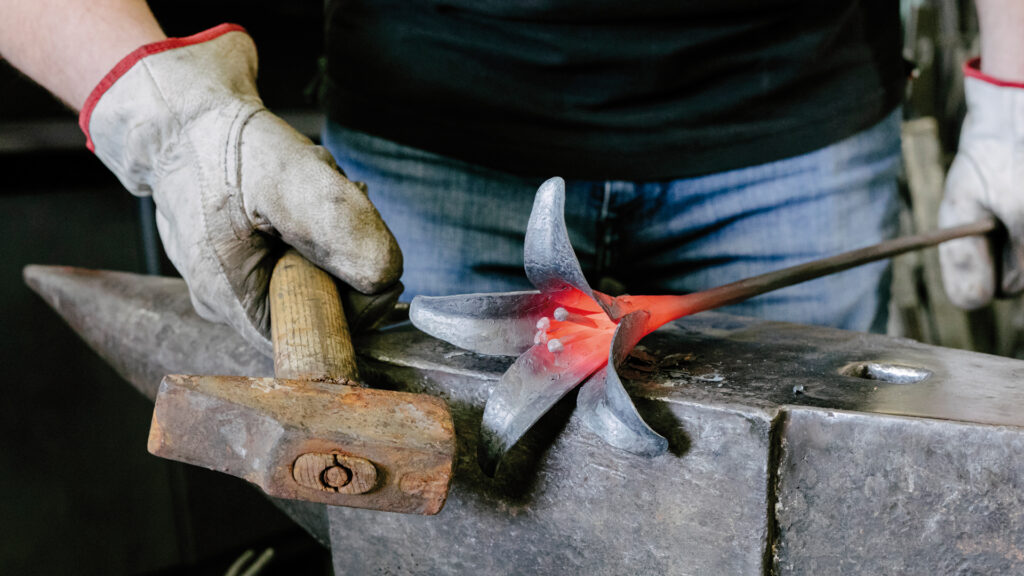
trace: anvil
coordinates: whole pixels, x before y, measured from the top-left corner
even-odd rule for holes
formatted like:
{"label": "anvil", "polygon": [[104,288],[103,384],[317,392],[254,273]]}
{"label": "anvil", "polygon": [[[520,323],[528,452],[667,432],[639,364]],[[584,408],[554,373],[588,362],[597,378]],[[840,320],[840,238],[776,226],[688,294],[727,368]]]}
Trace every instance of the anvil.
{"label": "anvil", "polygon": [[[610,448],[559,405],[512,451],[495,479],[485,478],[475,463],[477,436],[484,401],[511,360],[465,353],[403,324],[365,336],[357,344],[361,373],[378,387],[444,396],[452,410],[459,444],[455,476],[446,508],[436,517],[416,517],[287,501],[276,503],[323,543],[333,547],[337,573],[456,574],[933,574],[954,573],[1009,574],[1024,570],[1024,362],[876,335],[703,313],[672,323],[647,338],[621,371],[644,419],[670,441],[669,453],[650,460]],[[25,279],[118,372],[151,399],[164,373],[272,374],[272,364],[226,327],[208,323],[194,315],[182,280],[65,268],[29,267]]]}

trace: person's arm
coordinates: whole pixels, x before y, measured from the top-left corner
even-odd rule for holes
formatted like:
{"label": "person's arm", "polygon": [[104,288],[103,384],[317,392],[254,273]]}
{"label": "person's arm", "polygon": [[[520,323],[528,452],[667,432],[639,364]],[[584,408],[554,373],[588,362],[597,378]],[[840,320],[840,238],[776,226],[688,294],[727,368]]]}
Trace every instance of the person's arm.
{"label": "person's arm", "polygon": [[144,0],[0,0],[0,56],[76,110],[80,110],[88,95],[106,74],[126,55],[140,46],[167,38]]}
{"label": "person's arm", "polygon": [[996,296],[1010,296],[1024,291],[1024,3],[1019,0],[976,0],[981,34],[981,58],[969,61],[965,66],[965,94],[968,112],[963,124],[957,155],[947,175],[944,199],[940,207],[939,224],[948,227],[995,215],[1006,229],[1005,243],[995,247],[990,239],[977,237],[952,241],[939,247],[943,279],[947,294],[953,303],[963,308],[972,309],[986,305]]}
{"label": "person's arm", "polygon": [[153,195],[157,210],[156,221],[166,253],[187,283],[197,312],[205,318],[230,324],[256,347],[270,354],[268,289],[271,271],[286,243],[353,288],[367,294],[389,293],[361,301],[371,312],[384,310],[388,295],[397,298],[403,258],[397,244],[361,186],[348,180],[325,151],[265,109],[256,88],[257,58],[254,42],[240,25],[224,24],[187,37],[167,39],[144,2],[137,0],[0,0],[0,53],[21,70],[79,111],[79,123],[87,137],[87,147],[137,196]]}
{"label": "person's arm", "polygon": [[1024,3],[1019,0],[975,0],[981,35],[981,71],[986,75],[1008,81],[1024,82]]}

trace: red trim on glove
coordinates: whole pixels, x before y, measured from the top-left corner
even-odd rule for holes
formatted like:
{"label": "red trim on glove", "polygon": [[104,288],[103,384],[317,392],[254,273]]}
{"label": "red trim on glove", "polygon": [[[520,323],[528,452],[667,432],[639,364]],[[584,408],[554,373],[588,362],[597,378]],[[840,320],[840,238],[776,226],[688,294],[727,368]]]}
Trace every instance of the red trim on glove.
{"label": "red trim on glove", "polygon": [[79,115],[79,125],[87,138],[86,146],[90,151],[95,152],[89,129],[92,112],[101,98],[109,88],[140,60],[147,56],[173,49],[201,43],[214,39],[226,33],[235,31],[246,32],[241,25],[225,23],[193,35],[180,38],[168,38],[164,40],[142,46],[124,57],[100,82],[92,91],[85,102]]}
{"label": "red trim on glove", "polygon": [[965,76],[972,77],[997,86],[1017,88],[1024,88],[1024,82],[1014,81],[1007,81],[987,75],[981,72],[980,67],[980,58],[976,57],[965,62],[963,69]]}

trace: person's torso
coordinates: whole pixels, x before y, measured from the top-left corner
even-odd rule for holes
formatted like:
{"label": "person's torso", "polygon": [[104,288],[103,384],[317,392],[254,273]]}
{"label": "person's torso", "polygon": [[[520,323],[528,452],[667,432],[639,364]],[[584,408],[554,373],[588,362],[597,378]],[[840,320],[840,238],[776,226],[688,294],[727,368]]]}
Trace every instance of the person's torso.
{"label": "person's torso", "polygon": [[903,82],[898,4],[887,0],[758,0],[622,2],[599,0],[541,0],[525,2],[454,0],[327,0],[328,114],[343,125],[410,145],[506,171],[529,175],[644,180],[675,178],[747,166],[814,150],[861,130],[882,118],[901,99]]}

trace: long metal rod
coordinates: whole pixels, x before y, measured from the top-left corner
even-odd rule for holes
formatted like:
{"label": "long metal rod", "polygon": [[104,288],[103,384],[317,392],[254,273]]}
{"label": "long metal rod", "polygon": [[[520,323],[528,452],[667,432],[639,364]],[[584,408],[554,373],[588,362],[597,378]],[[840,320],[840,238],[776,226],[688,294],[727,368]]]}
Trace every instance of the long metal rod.
{"label": "long metal rod", "polygon": [[970,236],[987,234],[996,230],[1000,226],[995,218],[989,218],[966,225],[897,238],[867,247],[737,281],[732,283],[684,296],[688,306],[693,306],[692,313],[734,304],[765,293],[842,271],[875,261],[893,257],[908,252],[936,245],[951,240]]}

